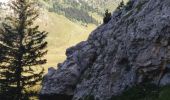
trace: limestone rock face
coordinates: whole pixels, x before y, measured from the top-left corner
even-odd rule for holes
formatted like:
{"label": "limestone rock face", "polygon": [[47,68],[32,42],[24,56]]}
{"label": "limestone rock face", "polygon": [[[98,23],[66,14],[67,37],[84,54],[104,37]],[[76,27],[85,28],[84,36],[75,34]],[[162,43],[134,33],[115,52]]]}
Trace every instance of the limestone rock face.
{"label": "limestone rock face", "polygon": [[93,96],[97,100],[108,100],[111,96],[120,94],[126,89],[131,87],[136,84],[142,83],[148,80],[153,83],[163,85],[170,84],[170,73],[168,69],[170,69],[170,0],[131,0],[131,5],[116,11],[113,13],[112,18],[107,24],[102,25],[92,32],[87,41],[82,42],[73,47],[69,48],[66,52],[67,58],[62,64],[58,64],[57,70],[50,68],[49,73],[44,76],[43,85],[40,94],[43,95],[66,95],[73,96],[72,100],[82,100],[89,96]]}

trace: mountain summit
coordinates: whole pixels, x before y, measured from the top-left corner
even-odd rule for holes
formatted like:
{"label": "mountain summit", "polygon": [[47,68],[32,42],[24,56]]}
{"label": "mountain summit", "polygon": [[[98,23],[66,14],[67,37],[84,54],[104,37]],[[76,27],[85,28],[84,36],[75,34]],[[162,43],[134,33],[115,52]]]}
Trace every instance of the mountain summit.
{"label": "mountain summit", "polygon": [[[106,24],[99,26],[96,30],[92,32],[87,41],[84,41],[66,50],[67,59],[62,63],[58,65],[57,69],[50,68],[48,74],[44,75],[43,85],[40,93],[43,98],[48,97],[46,98],[54,97],[58,100],[108,100],[112,97],[123,93],[125,90],[137,85],[147,83],[154,84],[160,86],[170,84],[170,73],[168,69],[170,69],[170,0],[130,0],[128,5],[116,10],[113,14],[111,20]],[[58,99],[62,97],[65,97],[65,99]],[[86,99],[91,97],[94,99]]]}

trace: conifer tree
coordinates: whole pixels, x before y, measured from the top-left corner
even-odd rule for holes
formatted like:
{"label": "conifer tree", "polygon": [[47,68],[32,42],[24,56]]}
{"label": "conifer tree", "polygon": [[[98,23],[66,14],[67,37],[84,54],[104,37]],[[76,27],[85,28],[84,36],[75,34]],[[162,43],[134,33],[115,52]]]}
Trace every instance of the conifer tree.
{"label": "conifer tree", "polygon": [[109,10],[107,9],[106,9],[104,18],[103,19],[104,24],[108,23],[111,19],[111,13],[107,11]]}
{"label": "conifer tree", "polygon": [[38,30],[39,26],[35,26],[33,23],[38,16],[38,11],[36,5],[32,1],[28,0],[13,0],[10,5],[10,9],[11,8],[13,12],[11,16],[7,17],[0,30],[0,91],[1,95],[0,99],[5,100],[25,100],[26,89],[31,87],[41,80],[44,70],[45,69],[41,66],[46,63],[46,59],[42,58],[47,52],[46,48],[47,44],[45,40],[46,36],[47,36],[47,32],[44,31],[42,32]]}
{"label": "conifer tree", "polygon": [[123,0],[122,0],[117,8],[118,9],[122,9],[125,5]]}

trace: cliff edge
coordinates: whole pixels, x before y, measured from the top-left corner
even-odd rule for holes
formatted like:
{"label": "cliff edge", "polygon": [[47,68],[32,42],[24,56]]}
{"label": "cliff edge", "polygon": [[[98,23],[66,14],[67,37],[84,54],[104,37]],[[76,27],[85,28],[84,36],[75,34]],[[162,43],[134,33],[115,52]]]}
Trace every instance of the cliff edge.
{"label": "cliff edge", "polygon": [[69,48],[66,52],[67,58],[62,64],[58,64],[57,70],[53,68],[50,68],[48,73],[44,77],[42,88],[40,94],[42,96],[49,96],[55,95],[56,99],[58,100],[65,100],[63,99],[57,99],[62,96],[65,96],[65,99],[79,100],[85,100],[85,98],[89,96],[93,96],[97,100],[109,100],[112,96],[120,94],[126,89],[138,84],[146,82],[154,83],[154,84],[162,86],[170,83],[170,73],[168,69],[170,68],[170,0],[131,0],[129,4],[122,8],[117,10],[113,13],[112,18],[107,24],[102,25],[92,32],[87,41],[82,42],[73,47]]}

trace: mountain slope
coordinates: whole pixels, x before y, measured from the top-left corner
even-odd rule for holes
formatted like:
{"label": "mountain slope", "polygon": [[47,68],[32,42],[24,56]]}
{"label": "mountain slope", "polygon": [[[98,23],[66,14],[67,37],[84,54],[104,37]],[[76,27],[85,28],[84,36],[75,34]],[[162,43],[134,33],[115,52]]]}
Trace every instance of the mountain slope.
{"label": "mountain slope", "polygon": [[[96,28],[96,25],[90,24],[89,24],[86,26],[79,24],[81,23],[76,23],[72,21],[69,20],[69,19],[62,15],[56,14],[58,13],[50,12],[48,10],[48,6],[50,6],[51,5],[41,0],[38,1],[39,5],[40,11],[39,9],[40,14],[38,19],[36,20],[35,24],[39,25],[40,26],[40,30],[44,31],[44,30],[48,32],[49,33],[47,38],[48,44],[48,52],[46,57],[47,59],[47,63],[48,64],[44,65],[45,69],[48,69],[49,66],[54,66],[58,63],[63,61],[65,58],[65,49],[83,40],[86,40],[90,32]],[[7,8],[7,4],[6,3],[2,3],[1,5],[0,3],[0,14],[1,14],[0,18],[2,22],[4,18],[5,18],[5,16],[9,14],[10,9],[5,9]],[[56,58],[57,59],[52,59],[52,58]],[[2,2],[1,0],[0,2]],[[64,31],[63,29],[64,27]]]}
{"label": "mountain slope", "polygon": [[[68,48],[66,52],[67,58],[63,63],[58,65],[58,69],[50,68],[48,74],[44,75],[43,85],[41,90],[41,94],[43,98],[55,97],[55,99],[60,99],[65,97],[69,97],[66,100],[115,100],[114,96],[119,95],[126,90],[137,85],[150,84],[154,84],[159,87],[160,86],[164,86],[170,84],[170,79],[169,77],[170,73],[169,69],[170,61],[170,9],[170,0],[131,0],[129,4],[121,9],[118,10],[114,13],[110,22],[106,24],[102,25],[92,32],[87,41],[81,42],[75,46]],[[143,93],[139,92],[139,95],[147,92],[143,86]],[[158,91],[150,91],[155,94],[160,92],[158,88]],[[141,100],[140,98],[138,99],[130,99],[133,100]]]}
{"label": "mountain slope", "polygon": [[[63,2],[59,5],[65,7],[70,6],[75,9],[79,9],[78,6],[75,6],[74,8],[73,4],[70,4],[70,0],[65,0],[65,3],[64,0],[38,0],[38,2],[37,3],[40,8],[40,15],[36,23],[34,23],[39,25],[41,30],[45,30],[45,31],[49,32],[47,39],[48,43],[49,44],[47,49],[49,50],[49,51],[46,57],[47,59],[47,63],[48,64],[44,65],[46,69],[51,66],[56,66],[56,64],[61,62],[66,58],[65,53],[66,48],[72,46],[81,41],[86,40],[90,32],[96,28],[98,26],[93,24],[96,24],[94,23],[83,23],[80,21],[78,21],[71,19],[67,16],[63,14],[56,12],[52,11],[51,13],[50,8],[51,8],[56,4],[52,2]],[[87,15],[85,16],[91,16],[99,23],[97,24],[102,23],[102,16],[97,12],[93,12],[89,10],[88,10],[84,8],[88,8],[90,6],[90,2],[89,1],[85,1],[81,4],[83,8],[82,9]],[[1,15],[0,18],[6,16],[4,15],[8,14],[8,10],[0,8],[1,12],[0,11]],[[7,5],[3,5],[1,6],[5,6]],[[57,59],[52,59],[55,58]]]}
{"label": "mountain slope", "polygon": [[[101,12],[103,12],[107,9],[110,9],[108,10],[113,11],[115,8],[116,10],[116,8],[120,3],[121,2],[123,1],[121,0],[86,0],[87,3],[92,6],[96,9],[97,9]],[[130,0],[122,0],[126,3],[126,2]]]}
{"label": "mountain slope", "polygon": [[[40,12],[40,17],[36,23],[40,25],[40,29],[45,30],[48,32],[49,32],[49,34],[47,38],[49,44],[48,47],[49,52],[48,53],[46,57],[47,57],[48,62],[45,66],[46,69],[51,66],[55,66],[56,64],[61,62],[66,58],[65,53],[66,48],[70,47],[81,41],[86,40],[90,32],[94,30],[97,26],[92,23],[90,23],[86,24],[81,22],[70,19],[63,14],[56,12],[52,11],[51,13],[50,8],[57,4],[52,2],[59,2],[60,6],[66,7],[69,6],[74,7],[72,6],[74,5],[70,4],[70,0],[69,1],[65,0],[65,2],[62,0],[39,0],[39,5],[41,9]],[[88,11],[86,10],[88,12],[89,16],[91,16],[100,23],[102,22],[102,16],[95,12]],[[86,6],[89,5],[87,1],[86,3],[88,4],[82,3],[85,4],[82,6]],[[78,9],[77,7],[74,8]],[[55,58],[57,59],[52,59]],[[63,29],[64,27],[64,31]]]}
{"label": "mountain slope", "polygon": [[[60,62],[62,62],[65,58],[65,52],[66,48],[67,48],[83,40],[86,40],[90,32],[91,31],[97,26],[90,24],[89,23],[88,27],[82,26],[71,21],[62,15],[58,15],[54,13],[43,10],[43,13],[41,13],[40,17],[37,21],[36,24],[40,25],[40,30],[45,30],[50,33],[49,34],[47,38],[48,44],[48,53],[46,57],[47,59],[47,63],[48,64],[44,65],[47,69],[49,66],[53,66]],[[64,29],[64,30],[61,29],[65,28]],[[54,58],[56,59],[53,59]]]}
{"label": "mountain slope", "polygon": [[[101,18],[100,20],[96,20],[98,19],[94,18],[93,13],[97,13],[99,16],[103,17],[103,15],[106,9],[109,9],[111,11],[115,9],[119,5],[122,0],[52,0],[45,2],[49,4],[50,4],[49,9],[49,11],[55,12],[59,14],[61,14],[65,16],[69,19],[73,21],[80,21],[78,22],[89,24],[87,23],[92,23],[97,25],[101,23],[102,22]],[[127,2],[127,0],[123,0],[126,2]]]}

